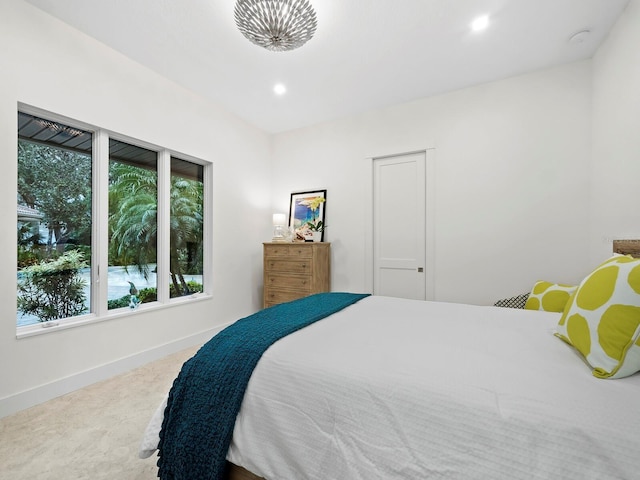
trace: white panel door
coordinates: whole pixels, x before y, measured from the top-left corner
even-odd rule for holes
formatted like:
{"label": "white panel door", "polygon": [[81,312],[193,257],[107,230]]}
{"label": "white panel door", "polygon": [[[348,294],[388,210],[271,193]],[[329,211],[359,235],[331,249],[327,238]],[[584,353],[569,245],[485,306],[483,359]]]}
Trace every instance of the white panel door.
{"label": "white panel door", "polygon": [[374,159],[373,174],[373,249],[374,257],[373,294],[421,300],[426,300],[425,260],[426,250],[426,197],[425,152],[415,153]]}

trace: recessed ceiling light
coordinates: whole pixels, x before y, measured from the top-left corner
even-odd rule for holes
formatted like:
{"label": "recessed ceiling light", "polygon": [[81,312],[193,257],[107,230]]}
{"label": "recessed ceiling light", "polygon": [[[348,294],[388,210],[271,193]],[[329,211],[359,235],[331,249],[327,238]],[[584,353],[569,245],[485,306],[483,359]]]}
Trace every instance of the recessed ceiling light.
{"label": "recessed ceiling light", "polygon": [[483,15],[474,19],[471,24],[471,29],[475,32],[481,31],[487,28],[489,23],[489,19],[488,15]]}
{"label": "recessed ceiling light", "polygon": [[279,83],[274,86],[273,90],[276,95],[284,95],[286,92],[286,88],[284,84],[280,83]]}

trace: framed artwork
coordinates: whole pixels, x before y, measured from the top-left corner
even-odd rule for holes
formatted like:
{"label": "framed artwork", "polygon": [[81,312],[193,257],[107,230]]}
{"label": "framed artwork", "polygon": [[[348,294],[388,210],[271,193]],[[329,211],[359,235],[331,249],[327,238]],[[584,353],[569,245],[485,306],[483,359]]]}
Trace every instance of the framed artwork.
{"label": "framed artwork", "polygon": [[326,196],[326,190],[316,190],[313,191],[291,193],[289,217],[289,227],[294,229],[295,240],[301,241],[304,240],[324,241]]}

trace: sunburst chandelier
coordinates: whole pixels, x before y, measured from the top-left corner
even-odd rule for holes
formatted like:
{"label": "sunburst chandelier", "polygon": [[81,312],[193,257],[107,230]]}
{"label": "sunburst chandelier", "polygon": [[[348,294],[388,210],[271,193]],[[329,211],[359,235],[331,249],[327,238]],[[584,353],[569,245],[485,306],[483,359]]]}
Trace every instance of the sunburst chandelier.
{"label": "sunburst chandelier", "polygon": [[253,43],[271,51],[286,51],[295,49],[303,45],[314,36],[317,25],[316,12],[307,0],[237,0],[234,11],[235,21],[242,34]]}

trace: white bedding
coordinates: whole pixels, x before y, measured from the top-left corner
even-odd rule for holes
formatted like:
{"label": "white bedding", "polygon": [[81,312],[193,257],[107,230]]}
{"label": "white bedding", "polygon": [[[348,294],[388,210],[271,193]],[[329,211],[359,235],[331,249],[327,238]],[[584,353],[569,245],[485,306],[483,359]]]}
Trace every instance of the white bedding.
{"label": "white bedding", "polygon": [[[228,460],[270,480],[449,479],[515,480],[522,479],[630,480],[640,478],[640,375],[614,380],[599,380],[570,348],[552,335],[560,314],[501,308],[405,300],[386,297],[370,297],[279,341],[266,351],[252,375],[237,421]],[[141,449],[141,456],[150,455],[156,446],[163,407],[159,408],[149,425]]]}

